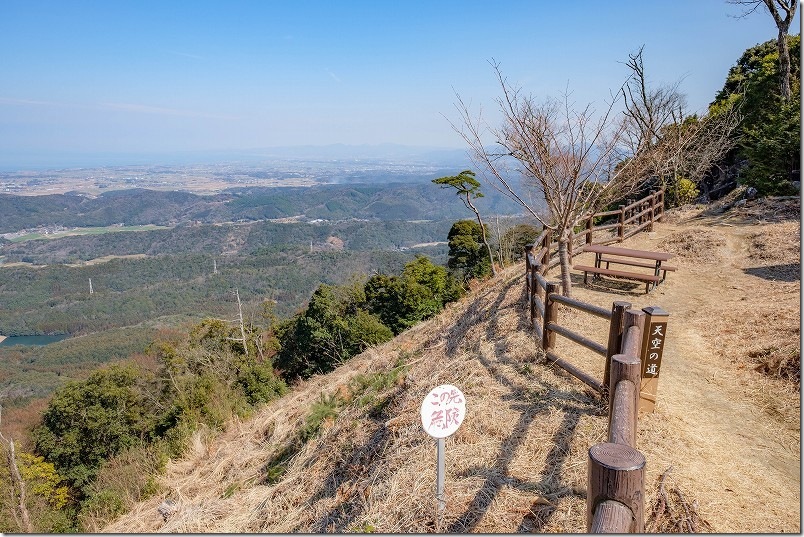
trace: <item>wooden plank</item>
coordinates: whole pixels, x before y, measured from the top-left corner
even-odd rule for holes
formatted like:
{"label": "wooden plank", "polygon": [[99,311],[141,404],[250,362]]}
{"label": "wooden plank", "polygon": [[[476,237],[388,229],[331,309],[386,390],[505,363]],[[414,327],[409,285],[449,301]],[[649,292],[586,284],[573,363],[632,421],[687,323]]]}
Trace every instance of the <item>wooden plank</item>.
{"label": "wooden plank", "polygon": [[[632,266],[642,267],[651,269],[655,268],[655,264],[649,263],[645,263],[626,259],[601,256],[601,262],[610,263],[614,263]],[[677,267],[662,264],[660,267],[660,270],[669,271],[676,271]]]}
{"label": "wooden plank", "polygon": [[635,235],[650,225],[650,221],[648,221],[644,223],[635,228],[624,235],[624,239]]}
{"label": "wooden plank", "polygon": [[647,282],[652,282],[657,283],[661,281],[661,277],[651,274],[650,275],[616,270],[612,269],[599,268],[591,266],[575,265],[572,267],[575,270],[592,273],[637,280]]}
{"label": "wooden plank", "polygon": [[549,332],[557,333],[570,340],[591,350],[604,357],[607,355],[607,349],[605,346],[591,340],[566,328],[556,324],[555,322],[548,322],[545,325]]}
{"label": "wooden plank", "polygon": [[602,384],[590,375],[563,359],[561,358],[551,351],[545,353],[551,365],[556,365],[583,382],[598,392],[601,392],[603,388]]}
{"label": "wooden plank", "polygon": [[[614,224],[608,224],[594,227],[595,232],[596,231],[602,231],[610,229],[618,228],[620,224],[616,223],[612,223]],[[615,214],[619,212],[620,211],[615,211]]]}
{"label": "wooden plank", "polygon": [[589,252],[627,257],[631,257],[641,259],[651,259],[655,260],[666,261],[674,257],[675,254],[665,252],[651,251],[612,246],[607,246],[600,244],[593,244],[584,246],[584,252]]}

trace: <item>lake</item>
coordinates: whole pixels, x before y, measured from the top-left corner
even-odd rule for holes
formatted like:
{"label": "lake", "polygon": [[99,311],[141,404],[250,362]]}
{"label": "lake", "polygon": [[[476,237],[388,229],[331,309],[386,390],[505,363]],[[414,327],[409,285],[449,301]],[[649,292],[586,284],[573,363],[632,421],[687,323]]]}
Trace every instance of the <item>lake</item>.
{"label": "lake", "polygon": [[0,347],[16,345],[37,346],[41,346],[60,341],[69,337],[68,333],[63,335],[27,336],[11,336],[6,338],[2,341],[0,341]]}

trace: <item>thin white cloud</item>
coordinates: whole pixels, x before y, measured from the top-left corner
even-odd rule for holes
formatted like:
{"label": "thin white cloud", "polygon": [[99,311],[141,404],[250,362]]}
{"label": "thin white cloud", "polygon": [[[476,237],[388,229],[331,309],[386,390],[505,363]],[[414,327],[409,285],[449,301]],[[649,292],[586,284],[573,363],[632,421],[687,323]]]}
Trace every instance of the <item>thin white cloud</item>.
{"label": "thin white cloud", "polygon": [[201,56],[184,52],[177,51],[171,50],[166,51],[174,55],[193,59],[200,60],[204,60],[207,59]]}
{"label": "thin white cloud", "polygon": [[183,109],[170,108],[131,103],[106,103],[88,104],[24,99],[4,97],[0,96],[0,105],[11,105],[40,106],[68,108],[104,110],[111,110],[168,116],[199,118],[211,119],[234,120],[241,119],[237,116],[222,114],[216,114]]}
{"label": "thin white cloud", "polygon": [[328,68],[324,70],[327,72],[327,73],[335,82],[340,83],[343,81],[337,76],[329,69]]}
{"label": "thin white cloud", "polygon": [[14,98],[0,97],[0,104],[24,105],[43,106],[70,106],[65,103],[62,103],[50,101],[43,101],[27,99],[18,99]]}
{"label": "thin white cloud", "polygon": [[212,114],[198,111],[177,109],[130,103],[101,103],[99,106],[104,109],[160,115],[183,117],[188,117],[212,119],[225,119],[229,120],[238,119],[238,117],[229,115],[219,114]]}

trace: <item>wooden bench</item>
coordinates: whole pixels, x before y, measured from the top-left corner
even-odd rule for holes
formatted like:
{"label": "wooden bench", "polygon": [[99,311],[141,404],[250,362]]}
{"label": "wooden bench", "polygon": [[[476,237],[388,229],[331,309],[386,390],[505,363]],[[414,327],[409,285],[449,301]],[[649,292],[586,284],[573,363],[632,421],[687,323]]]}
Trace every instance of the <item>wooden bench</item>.
{"label": "wooden bench", "polygon": [[[664,278],[651,274],[644,274],[633,272],[622,271],[599,267],[579,265],[574,265],[572,269],[584,272],[584,283],[588,284],[588,273],[592,273],[598,275],[602,275],[633,280],[641,281],[646,283],[646,294],[650,291],[651,285],[656,285]],[[653,268],[653,265],[649,265],[648,268]]]}
{"label": "wooden bench", "polygon": [[[655,267],[655,263],[648,263],[625,259],[601,256],[600,261],[606,263],[606,269],[609,269],[609,264],[612,263],[654,269]],[[662,281],[665,279],[667,271],[676,271],[677,267],[662,264],[660,268],[663,272],[662,277]]]}

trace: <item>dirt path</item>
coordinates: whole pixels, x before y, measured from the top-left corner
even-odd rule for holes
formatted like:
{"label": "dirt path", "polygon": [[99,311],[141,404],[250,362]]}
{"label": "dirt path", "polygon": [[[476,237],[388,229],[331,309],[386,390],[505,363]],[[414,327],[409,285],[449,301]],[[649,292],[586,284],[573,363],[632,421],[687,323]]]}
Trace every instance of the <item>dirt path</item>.
{"label": "dirt path", "polygon": [[[772,282],[746,272],[751,263],[748,258],[750,238],[762,228],[748,225],[719,224],[712,220],[682,218],[679,222],[658,224],[655,231],[635,236],[626,243],[630,247],[666,250],[670,240],[705,239],[712,243],[699,257],[678,256],[671,262],[678,265],[678,271],[669,275],[667,281],[648,295],[626,297],[636,306],[659,305],[670,313],[668,335],[660,377],[658,405],[655,413],[640,417],[639,447],[650,461],[646,485],[653,487],[656,478],[669,467],[674,466],[670,476],[699,502],[699,511],[715,532],[800,532],[800,418],[791,423],[773,417],[757,402],[756,389],[776,389],[777,385],[758,382],[758,374],[735,357],[751,343],[751,311],[772,288],[796,306],[800,296],[800,282]],[[740,320],[741,312],[747,312],[742,327],[730,324]],[[720,340],[729,337],[728,345]]]}

